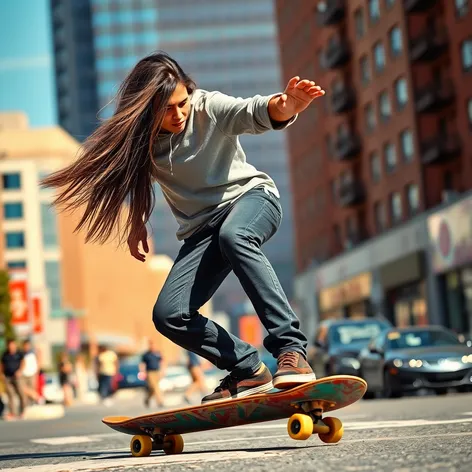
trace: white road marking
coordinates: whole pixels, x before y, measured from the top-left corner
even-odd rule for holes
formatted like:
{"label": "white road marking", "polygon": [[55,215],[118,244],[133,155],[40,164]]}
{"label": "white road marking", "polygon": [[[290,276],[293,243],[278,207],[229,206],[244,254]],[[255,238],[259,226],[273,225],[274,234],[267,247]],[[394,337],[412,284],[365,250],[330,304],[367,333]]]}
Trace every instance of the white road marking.
{"label": "white road marking", "polygon": [[45,438],[31,439],[30,442],[39,444],[52,445],[63,445],[81,443],[85,443],[99,441],[108,437],[113,436],[118,436],[120,433],[105,433],[103,434],[99,434],[84,436],[53,437]]}
{"label": "white road marking", "polygon": [[[110,469],[114,467],[130,467],[153,468],[160,465],[174,463],[199,463],[220,461],[266,459],[271,457],[289,454],[291,450],[257,451],[238,450],[236,451],[198,452],[183,455],[169,456],[164,454],[141,458],[134,458],[130,456],[115,459],[107,458],[105,453],[102,458],[96,458],[92,461],[80,461],[65,463],[19,467],[2,470],[12,472],[81,472],[98,470],[106,468]],[[343,440],[337,445],[326,445],[322,447],[340,447],[347,443],[387,441],[421,440],[435,438],[450,439],[460,437],[472,436],[472,432],[463,432],[461,433],[429,434],[410,436],[366,438]],[[254,438],[233,438],[225,442],[252,442]],[[257,439],[273,439],[286,438],[287,436],[276,435]],[[209,445],[220,442],[220,440],[204,442]],[[303,449],[305,442],[293,448]]]}

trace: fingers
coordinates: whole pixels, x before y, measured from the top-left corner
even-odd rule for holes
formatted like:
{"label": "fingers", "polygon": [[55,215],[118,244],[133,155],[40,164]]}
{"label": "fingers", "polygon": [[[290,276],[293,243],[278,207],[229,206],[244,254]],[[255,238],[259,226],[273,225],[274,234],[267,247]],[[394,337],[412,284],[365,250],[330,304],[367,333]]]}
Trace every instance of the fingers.
{"label": "fingers", "polygon": [[300,79],[300,77],[298,76],[294,76],[288,83],[288,88],[295,88]]}

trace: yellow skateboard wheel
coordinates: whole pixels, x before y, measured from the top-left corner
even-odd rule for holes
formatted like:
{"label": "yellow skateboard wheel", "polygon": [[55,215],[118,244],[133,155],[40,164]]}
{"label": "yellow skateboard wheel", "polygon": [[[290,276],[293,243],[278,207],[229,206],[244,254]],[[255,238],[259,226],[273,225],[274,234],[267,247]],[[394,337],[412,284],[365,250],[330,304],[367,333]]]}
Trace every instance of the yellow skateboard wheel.
{"label": "yellow skateboard wheel", "polygon": [[150,456],[153,446],[151,437],[144,435],[136,435],[132,437],[130,444],[130,449],[133,456],[137,457],[141,457]]}
{"label": "yellow skateboard wheel", "polygon": [[322,419],[323,423],[330,428],[329,433],[318,433],[320,440],[326,443],[336,443],[340,441],[343,435],[344,430],[342,423],[338,418],[332,417],[327,417]]}
{"label": "yellow skateboard wheel", "polygon": [[289,436],[293,439],[298,440],[306,440],[312,435],[313,431],[313,421],[311,417],[307,415],[303,414],[293,414],[290,418],[288,422],[287,428]]}
{"label": "yellow skateboard wheel", "polygon": [[167,454],[179,454],[183,452],[184,446],[184,442],[182,436],[178,434],[174,434],[176,435],[171,435],[165,436],[163,447],[164,452]]}

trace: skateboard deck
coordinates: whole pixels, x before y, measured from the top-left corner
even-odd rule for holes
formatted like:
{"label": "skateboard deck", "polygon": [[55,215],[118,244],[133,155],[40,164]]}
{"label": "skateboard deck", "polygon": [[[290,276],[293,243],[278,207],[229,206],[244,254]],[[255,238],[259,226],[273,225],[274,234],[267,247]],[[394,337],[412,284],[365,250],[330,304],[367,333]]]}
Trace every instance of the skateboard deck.
{"label": "skateboard deck", "polygon": [[342,423],[338,418],[323,417],[324,413],[346,407],[361,399],[366,391],[367,385],[363,379],[352,376],[331,376],[312,381],[286,390],[273,390],[269,392],[236,399],[232,399],[148,414],[136,417],[122,416],[103,417],[102,422],[116,431],[134,436],[131,441],[130,448],[134,456],[147,456],[154,450],[162,450],[168,454],[182,453],[183,447],[182,434],[289,418],[288,433],[291,438],[301,440],[308,439],[313,433],[317,433],[323,442],[331,443],[340,441],[343,433]]}

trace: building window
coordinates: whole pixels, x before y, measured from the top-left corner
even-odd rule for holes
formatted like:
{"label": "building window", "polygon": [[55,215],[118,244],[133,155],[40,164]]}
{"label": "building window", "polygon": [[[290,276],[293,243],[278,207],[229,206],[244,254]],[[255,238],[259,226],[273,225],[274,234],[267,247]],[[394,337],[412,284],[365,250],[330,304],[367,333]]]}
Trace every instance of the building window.
{"label": "building window", "polygon": [[374,108],[372,103],[368,103],[364,108],[365,123],[366,129],[367,132],[371,132],[375,129],[377,124],[376,121],[376,116]]}
{"label": "building window", "polygon": [[361,82],[364,86],[365,85],[369,83],[371,79],[371,72],[370,67],[369,58],[366,54],[360,58],[360,68]]}
{"label": "building window", "polygon": [[386,228],[387,227],[386,220],[386,213],[384,204],[381,202],[376,202],[374,205],[374,213],[376,232],[379,233],[383,232]]}
{"label": "building window", "polygon": [[402,110],[406,105],[408,101],[408,90],[407,83],[405,78],[400,78],[395,81],[395,82],[394,86],[395,90],[397,109]]}
{"label": "building window", "polygon": [[408,208],[408,213],[410,217],[418,213],[419,209],[419,190],[418,185],[414,184],[410,184],[406,186],[406,192]]}
{"label": "building window", "polygon": [[52,311],[61,309],[61,295],[60,272],[60,266],[58,261],[45,261],[45,274],[46,284],[49,290],[50,296],[50,306]]}
{"label": "building window", "polygon": [[19,219],[23,218],[23,204],[20,202],[6,202],[8,203],[4,203],[4,218],[7,219]]}
{"label": "building window", "polygon": [[390,118],[392,114],[391,104],[390,101],[389,96],[387,91],[384,91],[380,94],[379,99],[379,108],[380,118],[382,122],[388,121]]}
{"label": "building window", "polygon": [[20,260],[18,261],[11,261],[7,262],[7,268],[12,269],[25,269],[26,267],[26,261],[22,261]]}
{"label": "building window", "polygon": [[16,190],[21,189],[21,174],[19,173],[6,173],[2,175],[3,179],[3,189],[6,190]]}
{"label": "building window", "polygon": [[403,214],[402,213],[402,201],[400,193],[396,192],[390,195],[390,208],[391,218],[392,224],[397,224],[401,222]]}
{"label": "building window", "polygon": [[463,67],[464,71],[468,71],[472,70],[472,39],[467,39],[469,40],[465,40],[462,44],[462,59]]}
{"label": "building window", "polygon": [[395,171],[397,164],[397,159],[395,145],[391,143],[387,143],[384,147],[384,154],[385,166],[387,173],[392,173]]}
{"label": "building window", "polygon": [[463,17],[467,15],[469,10],[469,0],[455,0],[456,16],[459,18]]}
{"label": "building window", "polygon": [[387,8],[387,9],[391,9],[393,6],[396,0],[385,0],[385,4]]}
{"label": "building window", "polygon": [[383,44],[379,41],[374,45],[373,52],[374,56],[375,68],[376,72],[380,73],[384,70],[386,65],[385,52]]}
{"label": "building window", "polygon": [[381,179],[381,161],[378,152],[373,152],[371,153],[370,158],[371,176],[373,184],[374,183],[378,183]]}
{"label": "building window", "polygon": [[411,132],[408,128],[400,133],[400,138],[402,157],[404,161],[408,163],[413,161],[414,156],[414,152],[413,137]]}
{"label": "building window", "polygon": [[374,24],[378,22],[380,18],[380,11],[379,0],[369,0],[369,13],[370,21],[373,25]]}
{"label": "building window", "polygon": [[354,14],[355,22],[356,37],[359,39],[363,37],[365,34],[364,12],[364,9],[361,7],[356,10]]}
{"label": "building window", "polygon": [[5,234],[6,248],[9,249],[21,249],[25,247],[25,239],[24,232],[22,231],[18,231],[14,232],[6,232]]}
{"label": "building window", "polygon": [[41,205],[41,222],[43,238],[43,248],[54,248],[58,246],[58,238],[57,231],[56,214],[53,207],[50,204],[42,202]]}
{"label": "building window", "polygon": [[401,29],[397,26],[396,26],[391,29],[389,34],[390,44],[390,52],[392,57],[396,57],[400,55],[401,55],[402,49],[402,36]]}

